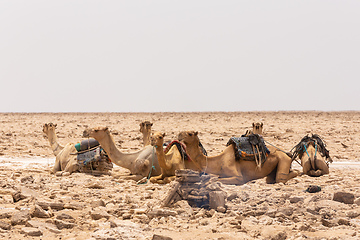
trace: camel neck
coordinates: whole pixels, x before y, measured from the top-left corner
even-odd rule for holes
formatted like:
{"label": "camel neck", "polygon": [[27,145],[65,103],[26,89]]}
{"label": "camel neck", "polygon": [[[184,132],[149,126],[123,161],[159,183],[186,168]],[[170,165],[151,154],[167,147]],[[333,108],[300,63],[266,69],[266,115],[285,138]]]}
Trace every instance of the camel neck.
{"label": "camel neck", "polygon": [[57,156],[59,153],[63,148],[58,142],[58,140],[57,136],[55,132],[50,132],[48,135],[48,139],[52,150],[55,156]]}
{"label": "camel neck", "polygon": [[143,134],[143,138],[144,146],[146,146],[151,145],[150,134],[151,133],[145,132]]}
{"label": "camel neck", "polygon": [[162,169],[169,169],[169,166],[167,166],[166,156],[164,152],[163,145],[158,146],[154,147],[156,148],[156,152],[159,164]]}
{"label": "camel neck", "polygon": [[110,133],[106,132],[104,137],[95,139],[100,143],[101,146],[105,151],[111,160],[113,162],[117,165],[128,169],[132,171],[134,167],[135,167],[133,163],[134,159],[128,154],[123,153],[117,148],[113,139],[110,135]]}

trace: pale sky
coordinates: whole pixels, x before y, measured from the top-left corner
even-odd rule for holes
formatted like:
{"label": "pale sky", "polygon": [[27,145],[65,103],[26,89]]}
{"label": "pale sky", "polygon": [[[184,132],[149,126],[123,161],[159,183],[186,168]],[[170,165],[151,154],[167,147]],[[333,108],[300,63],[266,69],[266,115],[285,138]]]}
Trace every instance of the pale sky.
{"label": "pale sky", "polygon": [[36,1],[0,0],[0,77],[1,81],[0,112],[148,112],[235,111],[314,110],[329,111],[360,110],[360,1],[334,0],[285,0],[281,1],[263,0],[235,1],[221,0],[217,1],[207,0],[158,1],[114,0],[103,1],[83,0]]}

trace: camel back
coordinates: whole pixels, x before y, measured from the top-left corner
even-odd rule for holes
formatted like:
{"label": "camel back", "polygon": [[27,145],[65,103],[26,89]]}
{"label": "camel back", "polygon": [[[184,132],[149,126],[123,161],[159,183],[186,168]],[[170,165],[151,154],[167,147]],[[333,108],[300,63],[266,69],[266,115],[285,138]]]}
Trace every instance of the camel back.
{"label": "camel back", "polygon": [[238,161],[242,160],[249,161],[257,161],[261,158],[261,163],[259,164],[263,164],[266,160],[267,155],[271,152],[267,149],[267,148],[263,139],[260,135],[256,134],[250,134],[249,136],[235,137],[230,138],[227,144],[227,146],[231,145],[234,147],[235,155],[235,159]]}
{"label": "camel back", "polygon": [[328,162],[332,162],[329,152],[326,147],[326,145],[320,136],[316,134],[312,134],[312,136],[307,135],[302,138],[300,142],[296,145],[295,145],[291,151],[293,155],[292,157],[293,161],[296,157],[302,158],[302,155],[306,152],[306,148],[308,148],[309,144],[313,143],[317,145],[317,151],[322,155],[320,156],[325,157]]}

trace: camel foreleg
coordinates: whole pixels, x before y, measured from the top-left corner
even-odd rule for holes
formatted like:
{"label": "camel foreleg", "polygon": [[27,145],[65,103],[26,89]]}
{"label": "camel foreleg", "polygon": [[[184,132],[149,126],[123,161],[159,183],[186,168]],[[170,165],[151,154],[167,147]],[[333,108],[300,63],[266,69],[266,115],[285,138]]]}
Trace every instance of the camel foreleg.
{"label": "camel foreleg", "polygon": [[220,177],[216,180],[224,184],[235,185],[241,185],[245,183],[243,177],[241,176],[235,176],[233,177],[222,178]]}

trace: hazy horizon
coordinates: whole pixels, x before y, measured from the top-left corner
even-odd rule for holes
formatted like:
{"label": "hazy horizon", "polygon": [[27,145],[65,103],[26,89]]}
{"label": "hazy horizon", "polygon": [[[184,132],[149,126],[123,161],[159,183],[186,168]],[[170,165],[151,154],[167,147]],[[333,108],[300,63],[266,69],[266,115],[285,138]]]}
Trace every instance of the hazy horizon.
{"label": "hazy horizon", "polygon": [[0,96],[0,112],[46,113],[79,112],[232,112],[267,111],[360,111],[360,95],[357,90],[360,86],[360,32],[356,30],[360,24],[360,1],[317,0],[313,1],[231,1],[100,1],[36,1],[15,0],[0,2],[0,76],[3,86]]}

